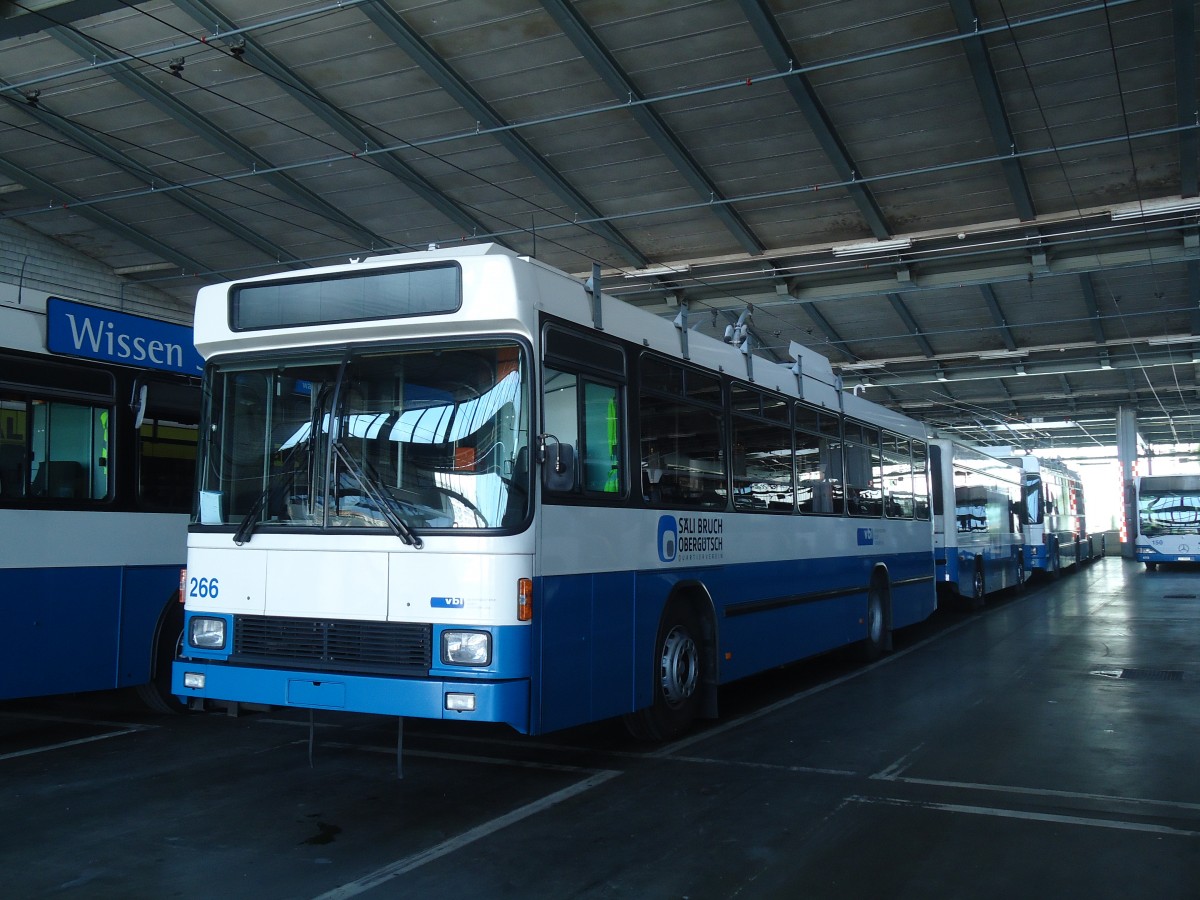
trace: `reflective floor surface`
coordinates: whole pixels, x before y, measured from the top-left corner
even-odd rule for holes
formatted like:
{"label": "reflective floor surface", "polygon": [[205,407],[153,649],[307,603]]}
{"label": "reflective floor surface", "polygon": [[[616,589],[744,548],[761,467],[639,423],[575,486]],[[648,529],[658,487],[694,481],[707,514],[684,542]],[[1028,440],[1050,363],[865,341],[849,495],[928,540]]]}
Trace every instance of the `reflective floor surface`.
{"label": "reflective floor surface", "polygon": [[396,779],[396,721],[332,714],[317,716],[311,767],[307,714],[292,712],[162,717],[143,712],[125,692],[0,704],[0,861],[6,897],[121,898],[690,898],[1157,898],[1200,898],[1200,569],[1158,570],[1110,557],[1054,581],[1041,581],[991,602],[980,614],[950,609],[896,636],[896,652],[869,666],[838,653],[722,689],[722,718],[665,747],[636,745],[613,722],[533,739],[502,729],[406,722],[403,779]]}

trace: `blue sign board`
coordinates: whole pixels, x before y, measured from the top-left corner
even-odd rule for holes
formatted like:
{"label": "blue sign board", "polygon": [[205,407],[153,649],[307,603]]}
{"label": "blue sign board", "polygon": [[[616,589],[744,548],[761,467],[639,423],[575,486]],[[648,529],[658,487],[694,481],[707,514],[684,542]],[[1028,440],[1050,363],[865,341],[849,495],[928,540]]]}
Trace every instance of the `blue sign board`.
{"label": "blue sign board", "polygon": [[192,328],[53,297],[47,300],[47,345],[50,352],[145,368],[157,369],[199,376],[203,370],[203,360],[195,349]]}

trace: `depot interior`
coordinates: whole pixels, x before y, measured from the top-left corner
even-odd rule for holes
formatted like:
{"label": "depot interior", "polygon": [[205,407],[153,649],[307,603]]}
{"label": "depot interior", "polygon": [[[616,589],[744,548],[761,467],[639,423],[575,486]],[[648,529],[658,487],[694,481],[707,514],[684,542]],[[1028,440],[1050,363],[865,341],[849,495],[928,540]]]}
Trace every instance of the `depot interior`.
{"label": "depot interior", "polygon": [[[51,0],[7,7],[0,30],[0,235],[0,281],[185,323],[202,284],[436,245],[490,240],[584,278],[599,263],[606,292],[705,334],[746,336],[755,354],[788,365],[793,341],[827,355],[844,386],[973,444],[1007,446],[1071,460],[1089,484],[1092,526],[1119,528],[1122,478],[1195,468],[1200,437],[1200,253],[1196,4],[1190,0],[1123,2],[992,0],[791,3],[780,0],[664,0],[648,3],[553,0],[321,2]],[[63,274],[67,256],[97,267],[88,280]]]}

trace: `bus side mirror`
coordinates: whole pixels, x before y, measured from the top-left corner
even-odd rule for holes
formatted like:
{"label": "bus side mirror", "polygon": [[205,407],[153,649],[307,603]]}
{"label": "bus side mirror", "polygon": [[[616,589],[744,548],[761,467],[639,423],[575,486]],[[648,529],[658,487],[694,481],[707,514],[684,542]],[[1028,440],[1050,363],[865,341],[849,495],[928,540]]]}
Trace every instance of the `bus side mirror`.
{"label": "bus side mirror", "polygon": [[569,444],[562,444],[556,440],[546,444],[543,458],[542,477],[543,488],[548,491],[561,492],[570,492],[575,484],[574,447]]}

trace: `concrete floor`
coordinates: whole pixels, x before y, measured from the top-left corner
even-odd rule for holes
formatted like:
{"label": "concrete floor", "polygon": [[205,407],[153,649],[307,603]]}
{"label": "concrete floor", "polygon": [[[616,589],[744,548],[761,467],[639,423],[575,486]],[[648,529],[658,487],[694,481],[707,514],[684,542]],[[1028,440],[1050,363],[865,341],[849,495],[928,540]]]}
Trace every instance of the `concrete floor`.
{"label": "concrete floor", "polygon": [[122,693],[0,704],[0,896],[15,898],[426,898],[1050,898],[1200,898],[1200,569],[1148,572],[1133,562],[1113,558],[994,601],[979,615],[951,610],[896,636],[896,653],[868,667],[836,654],[722,690],[722,720],[672,745],[649,749],[629,742],[612,723],[528,740],[504,729],[407,722],[404,780],[395,779],[395,721],[332,715],[318,717],[314,765],[308,766],[308,719],[296,713],[154,717]]}

